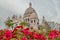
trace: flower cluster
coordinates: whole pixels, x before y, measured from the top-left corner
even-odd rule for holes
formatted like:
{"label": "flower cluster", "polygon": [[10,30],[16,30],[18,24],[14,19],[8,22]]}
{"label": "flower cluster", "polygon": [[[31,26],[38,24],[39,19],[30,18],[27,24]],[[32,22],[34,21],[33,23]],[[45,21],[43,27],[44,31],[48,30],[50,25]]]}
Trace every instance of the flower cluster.
{"label": "flower cluster", "polygon": [[60,32],[56,30],[52,30],[49,34],[49,36],[48,34],[49,39],[53,40],[56,39],[56,40],[60,39]]}
{"label": "flower cluster", "polygon": [[0,40],[46,40],[44,36],[41,34],[34,31],[32,32],[28,29],[30,28],[23,28],[23,26],[17,26],[12,30],[0,30]]}
{"label": "flower cluster", "polygon": [[[60,40],[60,32],[56,30],[51,30],[47,35],[46,33],[44,37],[44,34],[39,33],[41,32],[32,31],[28,28],[26,28],[22,26],[16,26],[13,30],[9,30],[5,29],[4,30],[0,30],[0,40]],[[47,36],[47,37],[46,38],[46,36]]]}

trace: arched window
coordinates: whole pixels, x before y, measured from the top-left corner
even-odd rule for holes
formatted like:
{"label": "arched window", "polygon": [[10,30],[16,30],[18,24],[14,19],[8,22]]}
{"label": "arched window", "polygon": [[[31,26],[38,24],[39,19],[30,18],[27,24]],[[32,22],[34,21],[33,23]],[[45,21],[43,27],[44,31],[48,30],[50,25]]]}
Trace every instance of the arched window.
{"label": "arched window", "polygon": [[38,30],[40,30],[40,27],[38,27]]}
{"label": "arched window", "polygon": [[30,24],[28,24],[28,27],[30,27]]}
{"label": "arched window", "polygon": [[34,24],[36,22],[34,19]]}
{"label": "arched window", "polygon": [[28,21],[29,23],[29,19],[28,17]]}
{"label": "arched window", "polygon": [[35,11],[34,9],[33,11]]}
{"label": "arched window", "polygon": [[33,23],[33,20],[31,20],[31,23]]}
{"label": "arched window", "polygon": [[33,27],[30,28],[33,29]]}
{"label": "arched window", "polygon": [[31,12],[30,14],[32,14]]}
{"label": "arched window", "polygon": [[39,22],[36,23],[39,24]]}
{"label": "arched window", "polygon": [[31,15],[33,12],[30,12]]}

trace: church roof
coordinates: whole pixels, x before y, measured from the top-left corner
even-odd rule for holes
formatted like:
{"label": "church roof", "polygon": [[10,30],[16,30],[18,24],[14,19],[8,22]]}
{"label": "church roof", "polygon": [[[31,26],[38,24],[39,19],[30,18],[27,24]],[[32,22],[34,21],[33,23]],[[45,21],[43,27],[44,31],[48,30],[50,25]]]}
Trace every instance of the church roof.
{"label": "church roof", "polygon": [[[32,8],[32,5],[30,1],[29,8],[27,8],[24,14],[24,17],[27,15],[31,14],[34,15],[34,18],[38,18],[37,14],[34,8]],[[32,14],[33,13],[35,14]],[[33,16],[32,15],[32,17],[33,17]]]}

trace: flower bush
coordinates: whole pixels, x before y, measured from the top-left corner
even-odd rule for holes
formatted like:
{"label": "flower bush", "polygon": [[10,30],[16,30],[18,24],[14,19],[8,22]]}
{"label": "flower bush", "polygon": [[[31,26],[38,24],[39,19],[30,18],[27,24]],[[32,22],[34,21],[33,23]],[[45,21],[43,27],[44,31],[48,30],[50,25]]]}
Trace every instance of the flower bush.
{"label": "flower bush", "polygon": [[60,40],[60,32],[56,30],[52,30],[52,32],[51,30],[48,36],[50,40]]}
{"label": "flower bush", "polygon": [[[41,34],[41,33],[35,31],[30,31],[30,29],[29,28],[24,28],[23,26],[16,26],[13,30],[7,30],[6,28],[5,30],[0,30],[0,40],[60,40],[60,32],[56,30],[51,30],[48,34],[47,36],[48,38],[46,38],[46,36],[44,36],[44,34]],[[45,35],[46,35],[46,34]]]}

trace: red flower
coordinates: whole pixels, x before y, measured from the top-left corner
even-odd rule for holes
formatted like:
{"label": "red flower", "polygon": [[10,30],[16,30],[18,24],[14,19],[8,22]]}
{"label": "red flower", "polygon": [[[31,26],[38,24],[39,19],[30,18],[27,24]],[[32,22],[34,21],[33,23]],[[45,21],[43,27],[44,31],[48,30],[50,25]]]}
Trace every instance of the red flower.
{"label": "red flower", "polygon": [[38,39],[39,39],[38,34],[34,33],[33,38]]}
{"label": "red flower", "polygon": [[16,26],[13,31],[13,32],[17,30],[23,29],[23,26]]}
{"label": "red flower", "polygon": [[[45,40],[45,39],[43,35],[41,35],[40,33],[36,33],[36,31],[32,32],[29,31],[29,28],[26,28],[26,29],[22,29],[23,27],[22,26],[16,26],[12,32],[11,30],[5,30],[5,31],[3,31],[3,34],[0,36],[0,40],[10,40],[12,37],[13,39],[19,40],[19,38],[17,37],[19,35],[20,38],[20,35],[21,35],[21,40],[32,40],[32,39],[36,39],[36,40]],[[52,32],[50,33],[50,37],[52,35],[55,37],[54,35],[58,34],[57,35],[60,35],[60,33],[59,34],[55,30],[54,33],[52,34]],[[1,31],[0,32],[1,32]],[[54,33],[55,33],[55,34]],[[54,34],[54,35],[53,35]]]}
{"label": "red flower", "polygon": [[6,38],[6,40],[10,40],[10,38]]}
{"label": "red flower", "polygon": [[30,37],[28,40],[32,40]]}
{"label": "red flower", "polygon": [[46,40],[44,36],[43,35],[39,35],[39,39],[42,40]]}
{"label": "red flower", "polygon": [[17,38],[16,35],[15,36],[13,33],[12,38]]}
{"label": "red flower", "polygon": [[15,40],[18,40],[18,38],[15,38]]}
{"label": "red flower", "polygon": [[27,40],[26,37],[22,37],[21,40]]}
{"label": "red flower", "polygon": [[12,36],[12,31],[11,30],[7,30],[4,32],[4,36],[8,38],[11,38]]}
{"label": "red flower", "polygon": [[23,35],[28,35],[29,33],[29,31],[27,30],[23,30],[21,31],[25,34]]}
{"label": "red flower", "polygon": [[58,36],[60,39],[60,33],[59,31]]}
{"label": "red flower", "polygon": [[3,34],[1,37],[0,35],[0,39],[3,39]]}
{"label": "red flower", "polygon": [[27,29],[23,29],[25,30],[29,30],[29,28],[25,28]]}
{"label": "red flower", "polygon": [[51,39],[57,38],[59,34],[59,31],[55,30],[53,30],[49,33],[48,37]]}
{"label": "red flower", "polygon": [[15,28],[19,28],[23,29],[23,26],[18,26]]}

